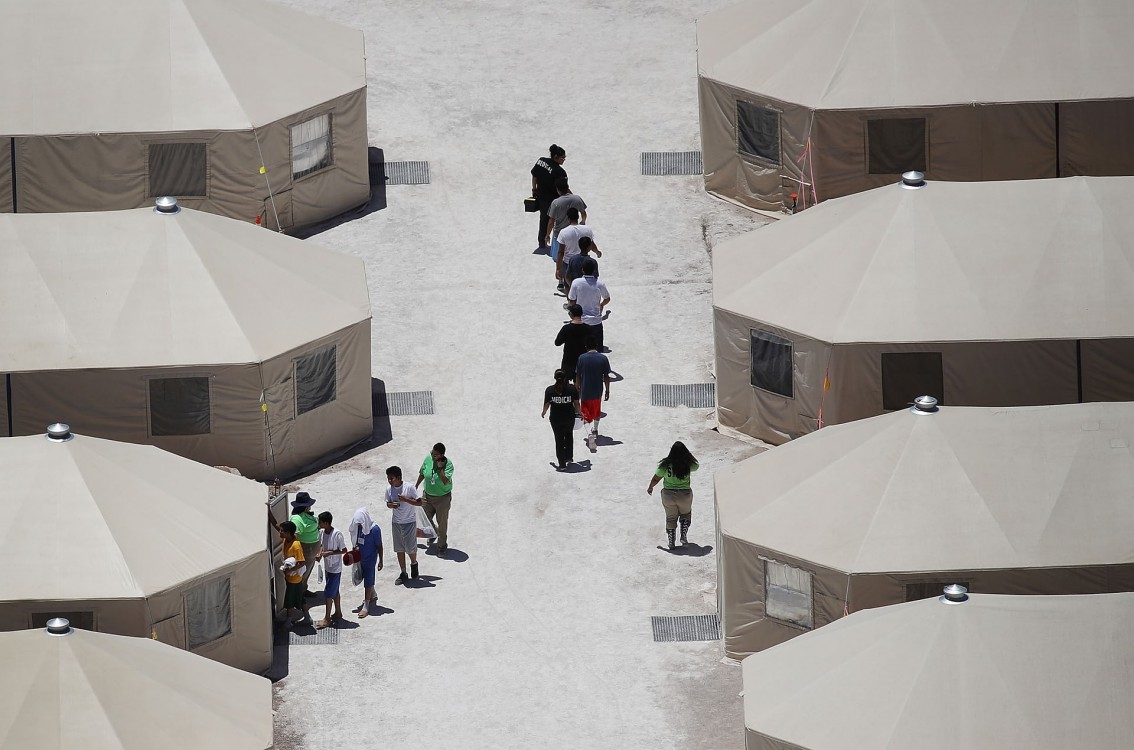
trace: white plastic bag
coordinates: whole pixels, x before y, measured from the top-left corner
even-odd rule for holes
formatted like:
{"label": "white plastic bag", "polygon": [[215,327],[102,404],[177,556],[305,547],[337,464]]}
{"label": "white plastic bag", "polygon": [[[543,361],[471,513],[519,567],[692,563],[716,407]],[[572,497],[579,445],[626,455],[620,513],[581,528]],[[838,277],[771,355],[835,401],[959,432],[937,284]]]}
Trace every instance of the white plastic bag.
{"label": "white plastic bag", "polygon": [[417,527],[416,534],[417,538],[424,538],[428,539],[435,538],[437,534],[435,529],[422,506],[415,506],[417,521]]}
{"label": "white plastic bag", "polygon": [[318,575],[317,579],[320,584],[324,583],[324,567],[321,561],[318,565],[317,571]]}
{"label": "white plastic bag", "polygon": [[356,586],[360,585],[364,579],[362,568],[360,563],[357,563],[352,566],[352,584]]}

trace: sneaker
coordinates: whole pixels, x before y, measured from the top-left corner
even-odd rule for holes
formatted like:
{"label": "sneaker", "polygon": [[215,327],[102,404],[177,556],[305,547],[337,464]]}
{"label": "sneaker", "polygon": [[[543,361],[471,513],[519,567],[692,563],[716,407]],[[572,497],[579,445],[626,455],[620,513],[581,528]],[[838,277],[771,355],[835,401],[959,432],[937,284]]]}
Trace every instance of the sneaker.
{"label": "sneaker", "polygon": [[405,584],[409,579],[406,572],[403,570],[395,580],[395,585],[401,584]]}
{"label": "sneaker", "polygon": [[419,567],[418,563],[414,562],[411,565],[411,569],[410,578],[415,579],[419,578]]}

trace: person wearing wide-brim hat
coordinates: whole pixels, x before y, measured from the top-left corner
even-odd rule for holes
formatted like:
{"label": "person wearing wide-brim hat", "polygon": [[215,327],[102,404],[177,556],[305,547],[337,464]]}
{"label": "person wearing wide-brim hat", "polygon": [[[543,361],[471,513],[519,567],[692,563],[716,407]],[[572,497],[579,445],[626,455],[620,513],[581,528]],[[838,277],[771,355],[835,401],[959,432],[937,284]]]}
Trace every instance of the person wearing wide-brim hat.
{"label": "person wearing wide-brim hat", "polygon": [[291,502],[292,514],[289,519],[296,527],[296,539],[301,544],[305,560],[310,561],[307,566],[302,581],[306,595],[311,596],[312,592],[306,588],[308,579],[315,566],[314,562],[321,549],[318,519],[311,509],[316,500],[306,492],[299,492]]}

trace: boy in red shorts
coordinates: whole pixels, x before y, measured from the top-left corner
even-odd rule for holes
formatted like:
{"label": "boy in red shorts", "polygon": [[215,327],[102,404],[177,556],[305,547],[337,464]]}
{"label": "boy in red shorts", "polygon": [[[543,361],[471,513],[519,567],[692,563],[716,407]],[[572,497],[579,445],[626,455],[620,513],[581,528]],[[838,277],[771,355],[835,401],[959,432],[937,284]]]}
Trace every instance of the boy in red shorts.
{"label": "boy in red shorts", "polygon": [[596,449],[602,402],[610,399],[610,376],[611,370],[608,358],[598,351],[597,339],[589,335],[585,341],[586,352],[579,357],[576,366],[576,376],[579,382],[580,401],[584,424],[594,424],[587,437],[588,447],[593,453]]}

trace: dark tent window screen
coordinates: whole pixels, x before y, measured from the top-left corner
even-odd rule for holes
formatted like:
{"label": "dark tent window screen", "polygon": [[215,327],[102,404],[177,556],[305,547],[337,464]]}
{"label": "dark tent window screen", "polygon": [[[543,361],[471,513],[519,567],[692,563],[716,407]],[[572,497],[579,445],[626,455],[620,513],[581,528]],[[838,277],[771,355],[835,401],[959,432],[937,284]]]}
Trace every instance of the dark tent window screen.
{"label": "dark tent window screen", "polygon": [[921,118],[867,120],[869,174],[899,174],[912,170],[925,172],[927,168],[926,147],[926,120]]}
{"label": "dark tent window screen", "polygon": [[207,197],[207,145],[203,143],[150,143],[148,149],[148,165],[149,197],[169,196],[178,197]]}
{"label": "dark tent window screen", "polygon": [[330,114],[323,114],[312,119],[291,127],[291,138],[293,179],[298,179],[331,166],[332,162],[331,133]]}
{"label": "dark tent window screen", "polygon": [[751,329],[751,370],[750,381],[752,386],[789,398],[794,398],[793,381],[793,361],[792,352],[793,346],[791,341],[767,332]]}
{"label": "dark tent window screen", "polygon": [[228,577],[203,584],[187,592],[185,598],[185,610],[188,629],[188,647],[193,649],[229,634],[231,630],[231,583]]}
{"label": "dark tent window screen", "polygon": [[895,410],[905,408],[912,404],[915,398],[926,395],[936,398],[941,406],[945,404],[943,381],[942,354],[938,352],[914,352],[910,353],[883,353],[881,357],[883,408],[887,410]]}
{"label": "dark tent window screen", "polygon": [[334,401],[336,397],[337,367],[337,346],[332,346],[295,360],[296,414],[301,415],[329,402]]}
{"label": "dark tent window screen", "polygon": [[209,378],[205,377],[173,378],[153,379],[149,380],[150,434],[154,436],[165,436],[209,434],[211,430],[211,404],[209,386]]}
{"label": "dark tent window screen", "polygon": [[969,589],[969,583],[964,581],[956,581],[951,580],[944,582],[932,582],[910,583],[905,583],[905,602],[917,601],[929,598],[935,598],[942,595],[945,587],[951,584],[956,583]]}
{"label": "dark tent window screen", "polygon": [[774,110],[743,101],[737,101],[737,131],[738,151],[744,154],[766,160],[778,166],[781,160],[780,153],[780,114]]}
{"label": "dark tent window screen", "polygon": [[43,613],[31,613],[31,629],[37,629],[46,628],[48,621],[57,617],[66,618],[72,628],[95,631],[95,616],[93,611],[54,611]]}

